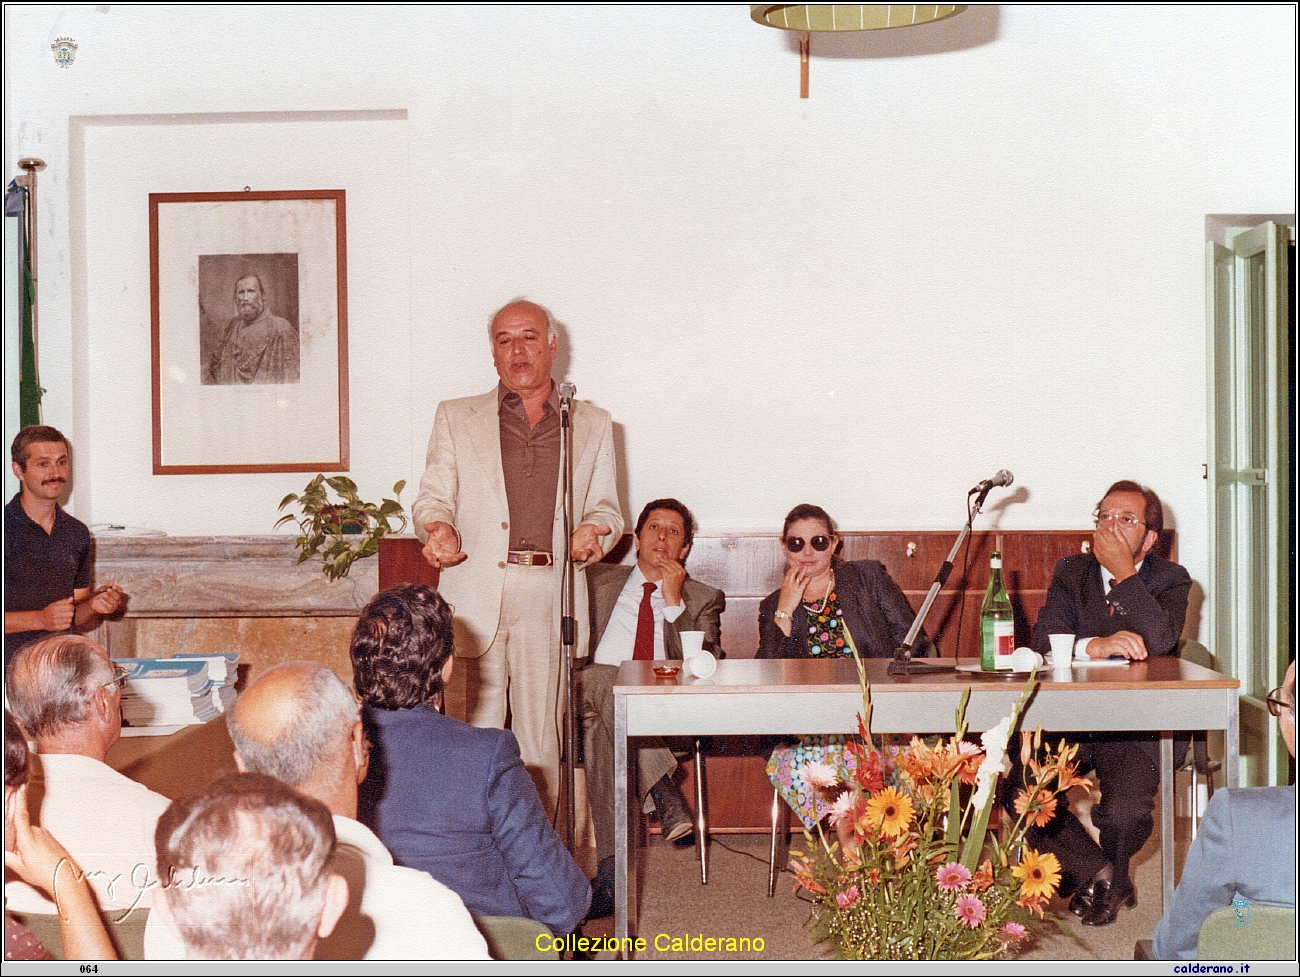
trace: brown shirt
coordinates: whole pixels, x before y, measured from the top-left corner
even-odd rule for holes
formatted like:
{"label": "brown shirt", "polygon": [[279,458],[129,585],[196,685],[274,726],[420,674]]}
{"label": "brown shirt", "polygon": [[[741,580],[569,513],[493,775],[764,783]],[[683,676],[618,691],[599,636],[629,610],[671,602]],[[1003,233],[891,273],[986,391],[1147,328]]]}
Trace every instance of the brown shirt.
{"label": "brown shirt", "polygon": [[531,429],[521,396],[497,385],[502,465],[510,518],[510,551],[551,552],[560,463],[560,431],[559,400],[554,384],[544,405],[542,418]]}

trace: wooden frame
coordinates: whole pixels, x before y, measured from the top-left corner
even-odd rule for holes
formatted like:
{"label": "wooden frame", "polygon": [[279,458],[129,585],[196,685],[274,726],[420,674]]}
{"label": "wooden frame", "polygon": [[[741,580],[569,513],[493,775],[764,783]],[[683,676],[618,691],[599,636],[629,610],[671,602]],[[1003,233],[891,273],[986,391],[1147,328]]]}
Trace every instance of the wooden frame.
{"label": "wooden frame", "polygon": [[149,195],[151,301],[153,474],[157,475],[346,471],[349,467],[345,190],[154,193]]}

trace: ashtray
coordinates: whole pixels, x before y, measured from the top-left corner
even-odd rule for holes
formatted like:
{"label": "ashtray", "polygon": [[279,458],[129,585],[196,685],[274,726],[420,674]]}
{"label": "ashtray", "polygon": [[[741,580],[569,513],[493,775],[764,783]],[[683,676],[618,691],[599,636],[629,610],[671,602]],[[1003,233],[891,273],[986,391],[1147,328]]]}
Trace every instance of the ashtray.
{"label": "ashtray", "polygon": [[681,670],[681,666],[677,664],[654,664],[653,670],[657,678],[662,679],[668,679],[675,678]]}

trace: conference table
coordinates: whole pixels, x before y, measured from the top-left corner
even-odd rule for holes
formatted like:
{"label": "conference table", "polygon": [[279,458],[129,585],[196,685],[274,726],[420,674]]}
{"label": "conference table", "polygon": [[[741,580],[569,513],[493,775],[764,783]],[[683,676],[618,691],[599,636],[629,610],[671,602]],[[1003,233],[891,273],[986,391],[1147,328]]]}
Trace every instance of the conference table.
{"label": "conference table", "polygon": [[[709,679],[696,679],[683,672],[671,679],[656,678],[650,661],[625,661],[620,667],[614,688],[615,740],[615,824],[627,827],[615,833],[615,934],[622,948],[637,934],[637,823],[629,818],[629,738],[672,735],[757,735],[846,733],[855,730],[862,699],[856,667],[851,659],[832,660],[723,660]],[[1224,774],[1227,788],[1238,786],[1238,680],[1174,657],[1161,657],[1132,663],[1077,664],[1067,672],[1041,669],[1019,727],[1056,732],[1160,732],[1162,892],[1166,904],[1174,889],[1173,732],[1188,730],[1223,730],[1225,741]],[[963,690],[972,689],[964,718],[973,734],[989,729],[1007,715],[1024,688],[1025,679],[952,672],[912,676],[889,676],[887,659],[870,659],[864,663],[871,692],[873,733],[952,734]]]}

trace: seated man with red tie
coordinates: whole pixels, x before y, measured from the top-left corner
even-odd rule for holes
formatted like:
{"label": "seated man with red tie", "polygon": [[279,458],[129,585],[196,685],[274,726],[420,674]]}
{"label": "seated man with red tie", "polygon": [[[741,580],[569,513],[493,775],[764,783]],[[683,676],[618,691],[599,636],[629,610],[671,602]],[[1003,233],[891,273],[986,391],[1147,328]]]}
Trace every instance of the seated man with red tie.
{"label": "seated man with red tie", "polygon": [[[702,631],[704,649],[720,658],[720,617],[726,603],[723,592],[689,578],[683,565],[693,541],[694,519],[685,505],[673,498],[651,501],[641,512],[635,531],[636,565],[593,564],[586,571],[590,600],[592,658],[580,674],[587,791],[597,839],[598,872],[593,884],[591,919],[601,918],[613,913],[614,849],[614,725],[612,690],[620,663],[628,660],[683,659],[681,632]],[[692,830],[691,818],[672,776],[678,763],[666,745],[649,741],[637,751],[638,798],[651,797],[666,841],[683,842]]]}

